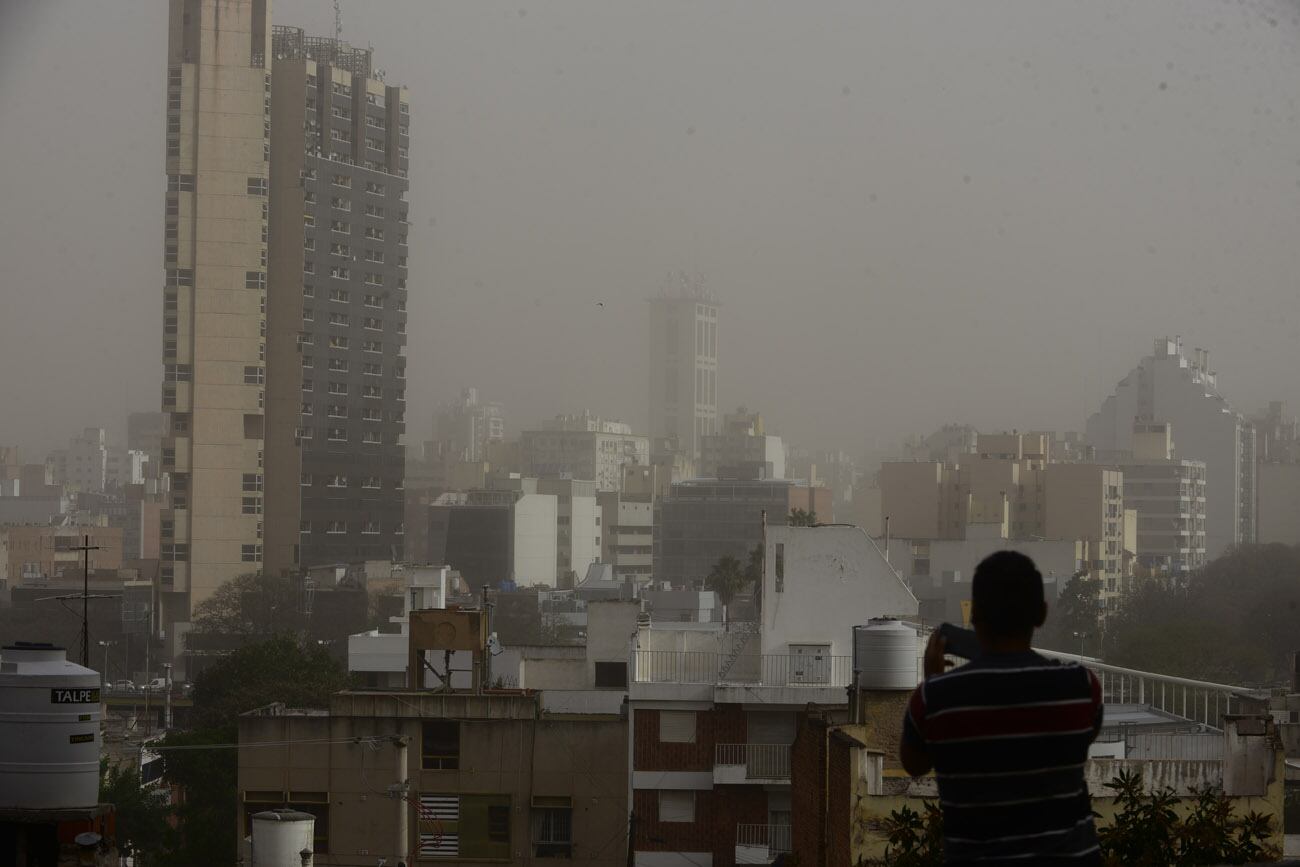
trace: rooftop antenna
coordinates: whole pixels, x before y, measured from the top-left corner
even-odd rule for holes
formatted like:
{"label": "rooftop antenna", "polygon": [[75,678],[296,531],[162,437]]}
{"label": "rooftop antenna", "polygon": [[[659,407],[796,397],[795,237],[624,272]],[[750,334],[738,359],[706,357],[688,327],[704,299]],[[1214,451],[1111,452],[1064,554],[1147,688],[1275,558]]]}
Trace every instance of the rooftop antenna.
{"label": "rooftop antenna", "polygon": [[341,33],[342,29],[341,20],[341,0],[333,0],[334,22],[334,36],[336,43],[341,41]]}

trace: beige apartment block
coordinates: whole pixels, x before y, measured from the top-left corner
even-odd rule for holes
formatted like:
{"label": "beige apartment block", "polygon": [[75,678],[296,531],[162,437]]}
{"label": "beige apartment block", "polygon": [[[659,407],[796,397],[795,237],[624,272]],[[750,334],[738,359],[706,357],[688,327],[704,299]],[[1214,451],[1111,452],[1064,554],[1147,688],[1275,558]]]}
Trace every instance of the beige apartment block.
{"label": "beige apartment block", "polygon": [[1100,582],[1102,605],[1109,608],[1124,591],[1123,578],[1126,573],[1126,549],[1132,549],[1134,542],[1125,540],[1136,534],[1136,515],[1125,511],[1123,496],[1124,474],[1119,470],[1095,464],[1049,464],[1045,470],[1045,537],[1060,539],[1077,539],[1088,544],[1087,564],[1089,577]]}
{"label": "beige apartment block", "polygon": [[268,3],[252,0],[170,0],[168,36],[164,325],[164,378],[161,408],[170,416],[162,445],[164,469],[172,475],[171,499],[162,517],[161,572],[165,620],[187,622],[191,611],[226,580],[261,568],[262,476],[270,82],[266,61],[269,46]]}

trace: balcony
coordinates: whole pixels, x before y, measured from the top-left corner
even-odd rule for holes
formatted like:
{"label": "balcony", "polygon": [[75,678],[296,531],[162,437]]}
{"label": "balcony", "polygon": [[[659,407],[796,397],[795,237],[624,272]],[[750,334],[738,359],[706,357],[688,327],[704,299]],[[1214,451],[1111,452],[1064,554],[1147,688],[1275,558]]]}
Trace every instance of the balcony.
{"label": "balcony", "polygon": [[762,784],[789,783],[791,774],[790,763],[791,746],[779,744],[717,744],[715,748],[714,782],[721,785],[758,783]]}
{"label": "balcony", "polygon": [[738,824],[735,849],[735,864],[772,864],[778,856],[792,851],[792,833],[790,825]]}

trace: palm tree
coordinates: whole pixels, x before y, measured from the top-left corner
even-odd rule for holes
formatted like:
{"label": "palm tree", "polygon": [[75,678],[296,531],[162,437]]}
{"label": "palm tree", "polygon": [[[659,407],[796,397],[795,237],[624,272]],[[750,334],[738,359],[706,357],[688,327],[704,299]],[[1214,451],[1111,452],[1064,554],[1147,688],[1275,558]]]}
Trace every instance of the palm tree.
{"label": "palm tree", "polygon": [[748,584],[748,579],[740,562],[737,558],[728,555],[721,558],[716,562],[706,581],[706,587],[717,595],[719,600],[724,606],[729,605],[734,596]]}

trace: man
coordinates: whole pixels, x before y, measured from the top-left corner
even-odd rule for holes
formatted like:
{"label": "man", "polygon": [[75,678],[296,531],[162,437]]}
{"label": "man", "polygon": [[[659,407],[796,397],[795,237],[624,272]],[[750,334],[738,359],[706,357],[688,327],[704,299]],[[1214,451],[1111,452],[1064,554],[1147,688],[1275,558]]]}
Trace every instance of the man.
{"label": "man", "polygon": [[1099,680],[1079,664],[1059,664],[1031,651],[1032,632],[1044,623],[1047,613],[1041,574],[1029,558],[1015,551],[995,552],[979,564],[973,577],[971,619],[982,651],[976,659],[945,673],[945,640],[935,631],[923,658],[925,678],[912,695],[904,721],[899,753],[906,772],[917,777],[935,769],[944,821],[945,859],[948,863],[1098,865],[1100,856],[1084,774],[1088,748],[1102,725],[1102,698]]}

